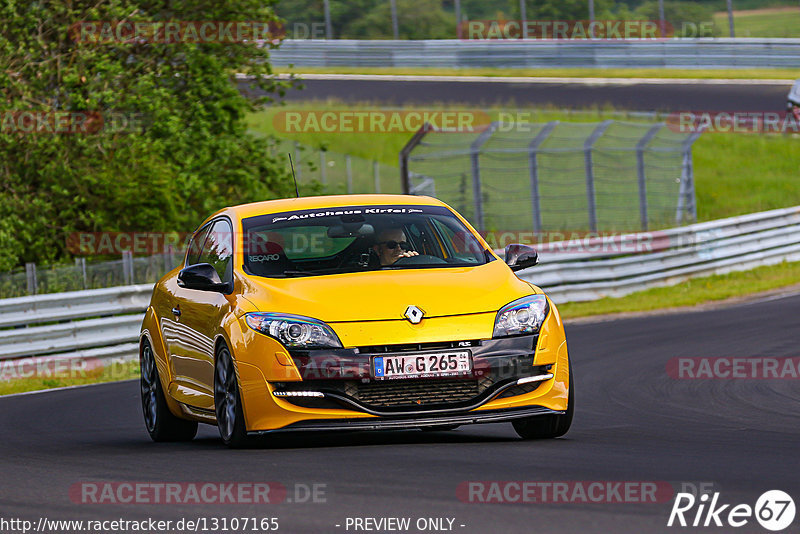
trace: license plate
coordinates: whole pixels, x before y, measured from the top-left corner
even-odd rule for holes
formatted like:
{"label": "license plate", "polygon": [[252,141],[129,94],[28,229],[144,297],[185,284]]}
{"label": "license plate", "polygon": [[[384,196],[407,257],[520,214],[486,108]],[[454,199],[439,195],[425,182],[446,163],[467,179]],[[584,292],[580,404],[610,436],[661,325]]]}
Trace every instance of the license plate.
{"label": "license plate", "polygon": [[389,356],[374,356],[373,361],[373,377],[380,380],[385,379],[419,378],[459,376],[471,373],[472,367],[471,353],[467,351],[437,353],[393,355]]}

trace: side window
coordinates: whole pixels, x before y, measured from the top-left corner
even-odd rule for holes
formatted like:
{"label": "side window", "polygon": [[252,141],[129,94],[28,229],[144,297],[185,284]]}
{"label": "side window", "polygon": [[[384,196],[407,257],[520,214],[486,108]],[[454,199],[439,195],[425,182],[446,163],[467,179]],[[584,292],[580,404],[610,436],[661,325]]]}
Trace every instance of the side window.
{"label": "side window", "polygon": [[232,228],[228,221],[223,219],[215,222],[209,233],[202,250],[198,263],[207,263],[213,266],[219,275],[221,281],[225,281],[230,279],[230,272],[233,248],[232,243]]}
{"label": "side window", "polygon": [[211,227],[211,224],[207,224],[198,231],[192,238],[189,244],[187,253],[186,266],[190,266],[199,263],[199,260],[203,245]]}

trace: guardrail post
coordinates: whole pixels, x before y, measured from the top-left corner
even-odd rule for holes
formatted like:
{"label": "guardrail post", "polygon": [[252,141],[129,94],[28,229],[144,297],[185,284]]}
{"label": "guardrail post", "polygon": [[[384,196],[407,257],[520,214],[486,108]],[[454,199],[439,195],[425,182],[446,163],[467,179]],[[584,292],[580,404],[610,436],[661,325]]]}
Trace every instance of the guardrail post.
{"label": "guardrail post", "polygon": [[586,172],[586,191],[588,207],[589,225],[591,231],[596,232],[597,228],[596,198],[593,171],[592,152],[594,144],[606,130],[614,121],[612,120],[606,120],[599,124],[587,139],[584,144],[585,174]]}
{"label": "guardrail post", "polygon": [[542,221],[540,207],[540,203],[538,167],[538,150],[540,146],[546,139],[557,125],[560,121],[551,121],[545,125],[529,145],[529,162],[533,224],[534,232],[538,234],[542,231]]}
{"label": "guardrail post", "polygon": [[33,295],[37,294],[38,290],[38,283],[35,263],[25,263],[26,272],[27,286],[27,290],[28,294]]}
{"label": "guardrail post", "polygon": [[352,179],[352,175],[351,158],[349,154],[345,154],[346,178],[346,189],[348,194],[352,194],[353,192]]}
{"label": "guardrail post", "polygon": [[662,122],[651,127],[639,141],[636,147],[637,169],[639,192],[641,230],[648,231],[648,209],[646,180],[644,156],[644,152],[647,146],[650,142],[661,129],[664,126]]}
{"label": "guardrail post", "polygon": [[374,181],[375,193],[380,193],[381,191],[380,182],[379,161],[373,161],[373,175]]}
{"label": "guardrail post", "polygon": [[485,231],[483,208],[481,179],[480,176],[480,151],[482,147],[491,137],[498,126],[499,122],[492,122],[473,142],[470,147],[470,153],[473,189],[474,216],[475,224],[479,232]]}

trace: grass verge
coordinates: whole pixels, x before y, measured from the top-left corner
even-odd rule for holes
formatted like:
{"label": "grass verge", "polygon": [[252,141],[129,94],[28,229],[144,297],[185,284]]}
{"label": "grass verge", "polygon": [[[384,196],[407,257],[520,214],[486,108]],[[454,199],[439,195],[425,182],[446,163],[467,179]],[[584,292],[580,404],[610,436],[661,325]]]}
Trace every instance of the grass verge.
{"label": "grass verge", "polygon": [[[800,37],[800,7],[773,7],[762,9],[734,11],[734,17],[735,33],[737,37],[791,38]],[[713,20],[716,27],[723,29],[723,34],[727,37],[728,19],[727,12],[719,12],[714,14]]]}
{"label": "grass verge", "polygon": [[[800,188],[796,187],[797,178],[800,173],[800,140],[797,136],[776,134],[708,133],[700,137],[693,147],[695,179],[699,221],[705,221],[778,208],[800,205]],[[411,133],[348,133],[338,132],[320,133],[314,132],[288,133],[276,131],[273,121],[277,113],[288,111],[360,111],[372,109],[400,109],[392,106],[363,103],[348,104],[332,101],[310,101],[272,108],[253,114],[249,118],[249,126],[254,130],[315,147],[324,146],[329,150],[397,166],[398,153],[412,135]],[[611,118],[630,121],[638,120],[614,109],[596,109],[579,112],[526,108],[491,108],[484,110],[495,120],[501,112],[519,113],[532,122],[559,120],[566,122],[592,122]],[[459,106],[425,106],[423,110],[459,109]]]}
{"label": "grass verge", "polygon": [[794,285],[800,282],[800,262],[785,262],[774,265],[764,266],[750,270],[697,278],[672,286],[655,288],[637,292],[618,298],[606,298],[589,302],[577,302],[558,304],[559,311],[565,319],[610,314],[640,312],[701,305]]}
{"label": "grass verge", "polygon": [[113,362],[100,369],[82,372],[78,371],[72,372],[51,368],[43,371],[36,371],[42,376],[26,377],[31,368],[19,368],[13,360],[0,361],[0,396],[10,394],[63,387],[120,381],[139,377],[139,362]]}
{"label": "grass verge", "polygon": [[[797,69],[784,68],[732,69],[687,69],[649,68],[613,68],[609,69],[589,68],[546,68],[540,69],[520,68],[424,68],[384,67],[275,67],[276,73],[295,74],[302,78],[302,74],[354,74],[387,75],[444,76],[524,77],[538,78],[549,77],[576,78],[654,78],[677,79],[728,79],[741,80],[778,79],[792,81],[798,77]],[[795,28],[800,32],[800,23]]]}

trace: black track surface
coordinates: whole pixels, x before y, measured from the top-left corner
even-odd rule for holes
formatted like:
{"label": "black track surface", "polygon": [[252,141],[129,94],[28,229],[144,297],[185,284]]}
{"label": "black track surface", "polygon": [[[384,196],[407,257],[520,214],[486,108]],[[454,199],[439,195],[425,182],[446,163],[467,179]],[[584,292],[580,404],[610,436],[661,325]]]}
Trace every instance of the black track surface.
{"label": "black track surface", "polygon": [[[800,295],[715,310],[568,326],[567,335],[576,378],[577,410],[572,429],[563,439],[540,442],[520,441],[508,423],[467,427],[447,432],[396,431],[380,433],[277,435],[254,450],[227,450],[211,427],[203,427],[196,441],[182,444],[156,444],[149,441],[142,419],[136,381],[0,399],[0,516],[57,519],[223,517],[246,516],[279,517],[282,532],[345,532],[346,517],[455,517],[455,532],[476,533],[499,532],[656,532],[673,530],[665,526],[672,504],[471,504],[458,501],[455,489],[465,480],[585,481],[666,481],[679,490],[681,483],[712,483],[724,502],[754,504],[757,496],[768,489],[783,489],[800,502],[800,478],[797,471],[800,436],[800,385],[797,380],[676,380],[666,375],[666,363],[678,356],[797,356]],[[291,489],[296,484],[326,484],[326,503],[260,505],[107,505],[75,504],[68,495],[75,483],[100,481],[218,481],[278,482]],[[741,531],[766,532],[753,522]]]}
{"label": "black track surface", "polygon": [[[288,91],[285,101],[321,100],[332,98],[347,102],[376,102],[397,105],[448,103],[469,105],[550,106],[579,109],[611,105],[617,109],[666,112],[677,111],[785,111],[786,97],[792,85],[789,81],[785,87],[765,84],[733,84],[711,85],[673,84],[588,85],[565,83],[510,83],[488,82],[336,80],[304,80],[304,89]],[[239,87],[246,92],[247,84],[243,81]]]}

